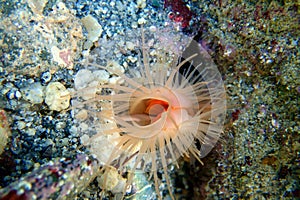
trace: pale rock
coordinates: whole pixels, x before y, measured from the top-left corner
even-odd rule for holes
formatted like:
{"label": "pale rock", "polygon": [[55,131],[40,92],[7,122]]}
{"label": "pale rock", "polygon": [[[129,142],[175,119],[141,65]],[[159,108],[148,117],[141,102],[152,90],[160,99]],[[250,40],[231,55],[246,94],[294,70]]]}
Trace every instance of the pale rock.
{"label": "pale rock", "polygon": [[81,136],[80,139],[81,143],[84,145],[88,145],[89,143],[89,136],[86,134],[85,134]]}
{"label": "pale rock", "polygon": [[99,84],[102,84],[100,85],[107,83],[109,79],[109,73],[105,70],[96,70],[98,71],[94,71],[93,74],[95,78],[95,80],[99,82]]}
{"label": "pale rock", "polygon": [[125,81],[121,82],[119,81],[124,80],[120,78],[122,77],[117,76],[113,76],[109,79],[109,83],[111,84],[115,84],[113,85],[117,84],[121,84]]}
{"label": "pale rock", "polygon": [[139,18],[138,20],[138,24],[141,25],[146,23],[147,22],[145,18],[141,17],[143,18]]}
{"label": "pale rock", "polygon": [[101,88],[97,87],[98,86],[98,82],[94,80],[88,84],[87,87],[84,88],[80,90],[79,89],[80,95],[84,100],[87,100],[95,98],[97,92],[101,92]]}
{"label": "pale rock", "polygon": [[126,179],[121,176],[116,168],[110,167],[112,168],[107,169],[103,175],[98,177],[97,176],[97,181],[100,187],[102,188],[106,188],[106,190],[111,191],[114,193],[119,193],[123,192],[124,188],[126,185]]}
{"label": "pale rock", "polygon": [[128,56],[127,60],[131,62],[131,63],[135,63],[137,60],[137,58],[132,56]]}
{"label": "pale rock", "polygon": [[88,40],[93,41],[91,42],[96,42],[101,35],[103,30],[101,25],[98,23],[97,19],[96,19],[91,15],[89,15],[81,19],[82,22],[88,33]]}
{"label": "pale rock", "polygon": [[87,110],[83,109],[81,110],[77,113],[76,112],[75,118],[82,121],[86,120],[88,116],[88,114]]}
{"label": "pale rock", "polygon": [[107,163],[110,157],[110,156],[115,149],[114,149],[116,144],[115,144],[111,141],[113,141],[116,139],[117,135],[118,134],[108,135],[99,134],[99,136],[95,137],[87,143],[90,145],[90,149],[91,153],[95,155],[102,165],[103,164],[109,164]]}
{"label": "pale rock", "polygon": [[85,132],[89,129],[89,125],[86,123],[80,123],[79,127],[80,131],[81,132]]}
{"label": "pale rock", "polygon": [[145,8],[147,4],[146,5],[146,0],[137,0],[136,4],[137,2],[137,7],[143,9]]}
{"label": "pale rock", "polygon": [[58,63],[59,66],[67,67],[68,69],[72,69],[73,67],[72,57],[71,54],[71,50],[67,48],[65,49],[59,49],[58,47],[54,46],[51,47],[51,51],[53,58],[53,60]]}
{"label": "pale rock", "polygon": [[75,77],[74,81],[75,89],[81,89],[87,87],[88,84],[94,80],[94,76],[92,72],[90,70],[84,69],[80,69],[82,70],[79,70],[75,76]]}
{"label": "pale rock", "polygon": [[51,82],[46,88],[46,95],[45,102],[49,107],[50,110],[60,111],[65,109],[69,107],[70,103],[70,92],[66,89],[64,85],[59,82]]}
{"label": "pale rock", "polygon": [[24,94],[23,96],[25,100],[27,100],[33,104],[39,104],[43,102],[44,98],[44,87],[39,83],[34,83],[28,86],[29,87],[24,88],[21,90]]}
{"label": "pale rock", "polygon": [[156,26],[153,26],[153,25],[149,27],[150,32],[152,32],[152,33],[157,31],[157,30]]}
{"label": "pale rock", "polygon": [[131,51],[134,50],[134,46],[135,47],[133,43],[128,41],[127,43],[126,41],[126,48]]}
{"label": "pale rock", "polygon": [[119,75],[120,75],[124,74],[125,70],[118,62],[114,61],[110,61],[109,63],[108,61],[107,68],[109,72],[112,72],[112,74]]}
{"label": "pale rock", "polygon": [[34,136],[36,133],[36,129],[32,128],[28,128],[26,132],[28,136],[29,135],[30,136]]}
{"label": "pale rock", "polygon": [[46,5],[48,1],[49,0],[29,0],[27,1],[28,5],[33,13],[40,15],[42,15],[44,8]]}

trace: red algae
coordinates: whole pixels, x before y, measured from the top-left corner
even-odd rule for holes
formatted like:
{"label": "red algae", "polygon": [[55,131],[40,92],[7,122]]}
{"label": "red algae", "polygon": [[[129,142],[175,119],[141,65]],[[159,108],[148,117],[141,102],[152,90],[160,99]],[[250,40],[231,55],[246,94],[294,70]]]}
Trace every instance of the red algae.
{"label": "red algae", "polygon": [[189,26],[190,21],[191,21],[194,14],[192,12],[186,4],[181,0],[165,0],[164,7],[165,8],[171,7],[172,12],[173,13],[169,14],[169,18],[175,22],[180,23],[181,23],[182,28],[185,28]]}

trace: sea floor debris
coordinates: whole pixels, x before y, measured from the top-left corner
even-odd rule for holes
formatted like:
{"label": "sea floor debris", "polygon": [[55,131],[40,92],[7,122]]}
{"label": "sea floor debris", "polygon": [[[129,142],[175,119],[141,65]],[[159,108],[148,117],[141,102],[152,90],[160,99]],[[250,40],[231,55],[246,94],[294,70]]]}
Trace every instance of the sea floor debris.
{"label": "sea floor debris", "polygon": [[[54,160],[58,161],[71,156],[76,163],[75,151],[80,144],[80,135],[71,114],[52,110],[46,105],[42,88],[53,82],[59,82],[67,88],[74,88],[73,77],[82,68],[74,62],[84,55],[101,55],[110,59],[97,59],[103,65],[110,61],[114,61],[125,69],[136,64],[138,57],[134,50],[136,29],[142,24],[154,31],[161,27],[189,34],[195,34],[198,41],[212,56],[223,76],[228,94],[228,100],[234,107],[229,114],[228,127],[224,133],[225,142],[217,146],[207,159],[205,167],[188,165],[183,161],[179,162],[184,166],[178,170],[170,170],[175,192],[186,198],[203,199],[213,199],[230,198],[234,199],[257,198],[274,199],[278,198],[295,199],[300,197],[299,186],[299,94],[300,90],[299,71],[299,6],[294,2],[244,2],[234,3],[226,1],[173,1],[181,4],[178,8],[185,7],[195,14],[183,31],[179,19],[171,21],[168,15],[172,7],[164,8],[165,1],[141,1],[136,2],[114,0],[97,2],[69,0],[64,3],[56,1],[4,1],[0,3],[0,91],[0,107],[7,113],[12,135],[0,157],[0,173],[2,192],[9,194],[9,185],[31,176],[26,174]],[[92,14],[102,28],[101,34],[97,33],[98,41],[93,43],[84,39],[88,36],[80,19]],[[97,199],[101,192],[95,181],[85,186],[83,193],[74,195],[78,199]],[[169,30],[161,36],[168,43]],[[28,92],[38,92],[39,96],[27,96]],[[153,190],[147,190],[147,194],[152,195]],[[78,120],[86,116],[82,112]],[[15,195],[12,188],[10,195]],[[153,48],[152,55],[156,53]]]}

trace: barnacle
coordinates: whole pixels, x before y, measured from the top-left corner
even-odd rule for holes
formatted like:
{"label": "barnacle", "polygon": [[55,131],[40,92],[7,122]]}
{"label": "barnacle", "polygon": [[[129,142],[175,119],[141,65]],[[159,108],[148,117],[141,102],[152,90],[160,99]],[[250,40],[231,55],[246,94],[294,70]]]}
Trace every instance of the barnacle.
{"label": "barnacle", "polygon": [[[179,62],[177,57],[171,69],[167,67],[151,68],[148,55],[145,46],[144,34],[142,31],[142,40],[143,46],[142,50],[143,64],[140,68],[137,77],[123,74],[93,63],[89,64],[109,71],[120,76],[119,84],[106,84],[98,86],[103,89],[113,89],[112,93],[108,95],[100,94],[87,102],[96,101],[110,100],[111,104],[112,113],[109,119],[113,121],[116,125],[108,128],[93,136],[91,141],[103,135],[110,135],[114,132],[118,132],[118,135],[111,138],[115,145],[111,154],[104,161],[107,166],[112,166],[116,167],[121,171],[132,162],[131,168],[133,172],[138,169],[139,168],[152,170],[150,175],[154,177],[155,187],[158,197],[161,198],[159,190],[159,181],[157,171],[161,168],[167,177],[167,168],[168,164],[173,163],[180,157],[192,155],[201,162],[201,158],[207,155],[217,141],[221,133],[225,114],[226,101],[224,88],[222,79],[217,69],[202,51],[199,45],[193,41],[189,45],[191,48],[183,54],[184,60]],[[166,178],[168,189],[171,197],[174,199],[169,178]],[[132,173],[128,179],[127,185],[131,184],[133,173]],[[104,142],[102,140],[99,144],[99,149],[103,149]],[[94,150],[98,148],[94,144]]]}

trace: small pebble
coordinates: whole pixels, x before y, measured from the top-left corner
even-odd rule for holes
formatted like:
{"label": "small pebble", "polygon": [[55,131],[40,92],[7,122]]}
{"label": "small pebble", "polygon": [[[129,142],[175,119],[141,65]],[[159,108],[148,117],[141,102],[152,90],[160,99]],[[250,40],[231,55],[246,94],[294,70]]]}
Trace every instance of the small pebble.
{"label": "small pebble", "polygon": [[8,99],[14,99],[15,97],[15,93],[12,88],[6,95]]}
{"label": "small pebble", "polygon": [[15,98],[19,99],[23,96],[22,95],[20,91],[16,91],[15,94]]}
{"label": "small pebble", "polygon": [[126,48],[131,51],[134,50],[134,46],[135,47],[133,43],[128,41],[127,43],[126,41]]}
{"label": "small pebble", "polygon": [[42,73],[40,78],[42,83],[45,84],[49,82],[50,82],[50,81],[52,77],[51,73],[49,71],[45,71],[47,72]]}
{"label": "small pebble", "polygon": [[37,131],[33,128],[27,128],[29,129],[25,132],[30,136],[34,136],[36,132]]}
{"label": "small pebble", "polygon": [[16,125],[17,123],[17,128],[20,130],[24,129],[26,127],[26,123],[23,121],[17,121]]}
{"label": "small pebble", "polygon": [[138,20],[138,24],[141,25],[146,23],[146,21],[143,17],[139,19]]}
{"label": "small pebble", "polygon": [[131,63],[135,63],[137,60],[137,58],[132,56],[128,56],[127,60],[128,58],[128,62],[129,60]]}
{"label": "small pebble", "polygon": [[66,127],[66,123],[64,122],[59,122],[57,123],[55,128],[57,129],[55,130],[60,130],[65,128]]}
{"label": "small pebble", "polygon": [[154,27],[153,25],[149,27],[149,30],[152,32],[156,32],[157,29],[155,25]]}

